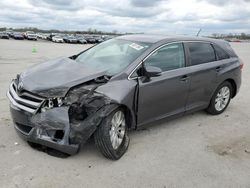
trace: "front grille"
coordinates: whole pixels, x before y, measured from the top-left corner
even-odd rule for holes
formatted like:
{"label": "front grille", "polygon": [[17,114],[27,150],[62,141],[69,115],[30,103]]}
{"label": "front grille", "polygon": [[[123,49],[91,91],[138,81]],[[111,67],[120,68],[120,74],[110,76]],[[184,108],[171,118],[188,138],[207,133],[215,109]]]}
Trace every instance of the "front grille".
{"label": "front grille", "polygon": [[24,134],[29,134],[32,129],[32,127],[18,123],[16,123],[16,126],[18,130],[19,130]]}
{"label": "front grille", "polygon": [[23,110],[31,113],[35,113],[39,108],[41,106],[45,99],[34,95],[34,94],[25,91],[20,94],[18,94],[17,88],[14,82],[12,82],[10,86],[9,90],[7,93],[7,95],[12,104],[17,107]]}

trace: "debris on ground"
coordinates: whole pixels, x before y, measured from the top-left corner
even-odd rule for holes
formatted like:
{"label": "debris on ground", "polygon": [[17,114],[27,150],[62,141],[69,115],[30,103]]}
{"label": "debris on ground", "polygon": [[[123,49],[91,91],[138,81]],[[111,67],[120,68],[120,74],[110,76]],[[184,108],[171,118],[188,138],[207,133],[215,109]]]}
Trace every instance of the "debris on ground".
{"label": "debris on ground", "polygon": [[245,149],[245,153],[250,154],[250,149]]}
{"label": "debris on ground", "polygon": [[241,158],[242,157],[246,155],[244,154],[250,154],[250,138],[245,136],[243,137],[237,138],[233,140],[229,140],[216,144],[206,147],[210,150],[213,151],[219,155],[222,156],[229,156],[237,158]]}

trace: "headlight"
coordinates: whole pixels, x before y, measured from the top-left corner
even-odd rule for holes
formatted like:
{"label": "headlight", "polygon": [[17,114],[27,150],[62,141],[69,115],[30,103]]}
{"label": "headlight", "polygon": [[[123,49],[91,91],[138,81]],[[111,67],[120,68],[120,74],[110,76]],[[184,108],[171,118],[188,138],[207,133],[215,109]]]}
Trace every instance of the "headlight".
{"label": "headlight", "polygon": [[55,107],[59,107],[63,105],[64,103],[64,99],[61,97],[57,97],[59,98],[53,98],[46,100],[44,104],[41,109],[42,112],[44,112],[49,109],[51,109]]}

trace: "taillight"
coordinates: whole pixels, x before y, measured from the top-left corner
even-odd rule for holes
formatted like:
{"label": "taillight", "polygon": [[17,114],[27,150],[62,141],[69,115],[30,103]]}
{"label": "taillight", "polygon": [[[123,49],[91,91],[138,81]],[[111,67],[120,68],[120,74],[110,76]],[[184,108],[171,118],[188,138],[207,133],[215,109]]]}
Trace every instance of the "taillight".
{"label": "taillight", "polygon": [[244,65],[243,61],[240,59],[240,69],[242,70]]}

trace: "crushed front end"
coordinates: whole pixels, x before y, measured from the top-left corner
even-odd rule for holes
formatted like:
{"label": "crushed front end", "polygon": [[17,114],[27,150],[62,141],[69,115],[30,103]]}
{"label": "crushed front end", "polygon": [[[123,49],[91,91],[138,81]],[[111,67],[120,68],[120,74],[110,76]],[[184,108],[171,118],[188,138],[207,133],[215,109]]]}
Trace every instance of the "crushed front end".
{"label": "crushed front end", "polygon": [[[81,144],[85,143],[94,132],[104,117],[105,117],[118,106],[114,103],[112,103],[112,100],[105,96],[94,91],[97,86],[89,85],[80,86],[72,88],[64,97],[52,97],[54,98],[45,97],[32,93],[20,87],[17,80],[13,80],[7,93],[7,95],[10,101],[10,111],[15,127],[15,128],[20,136],[27,141],[49,147],[71,155],[77,153]],[[53,90],[49,91],[53,93]]]}

